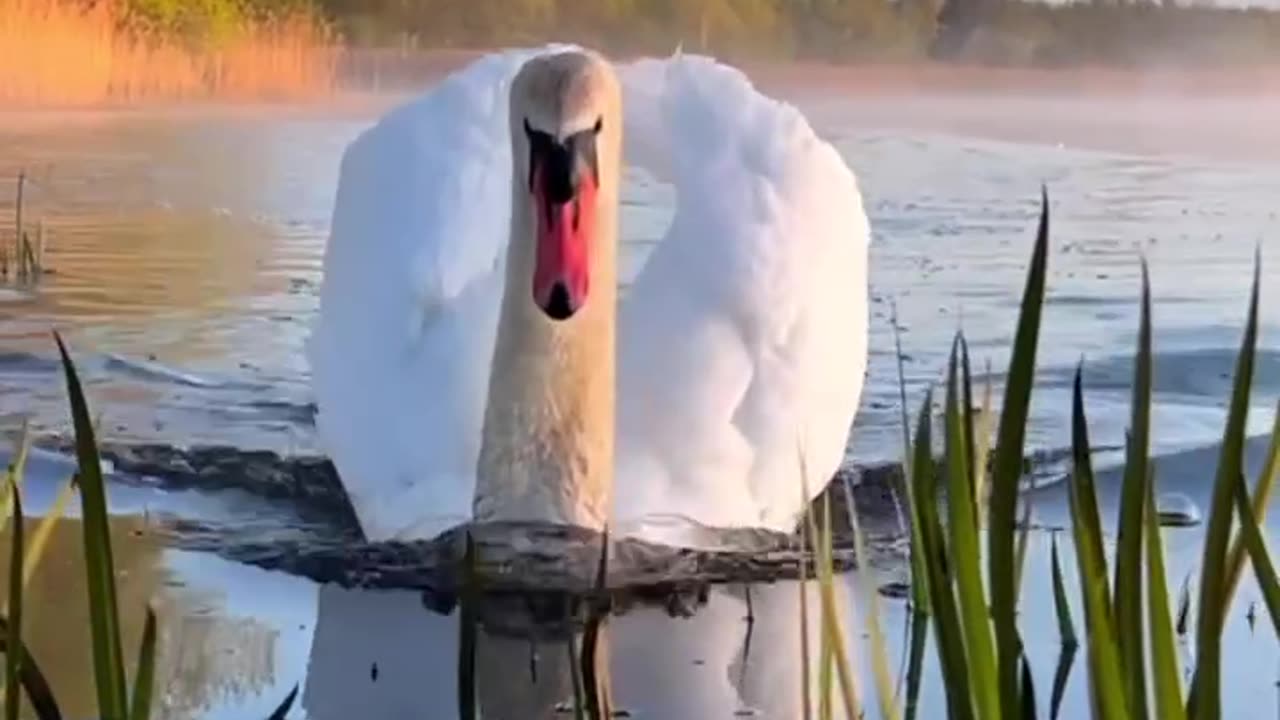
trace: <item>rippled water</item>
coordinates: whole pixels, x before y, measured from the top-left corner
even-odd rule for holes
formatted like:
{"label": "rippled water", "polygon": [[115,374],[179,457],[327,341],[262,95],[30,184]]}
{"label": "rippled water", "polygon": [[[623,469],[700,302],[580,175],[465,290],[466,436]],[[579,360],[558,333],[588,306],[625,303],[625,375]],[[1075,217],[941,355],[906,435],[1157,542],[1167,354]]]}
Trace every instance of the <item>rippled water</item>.
{"label": "rippled water", "polygon": [[[849,449],[853,463],[896,459],[901,447],[891,307],[899,316],[910,403],[941,376],[953,332],[963,327],[980,367],[989,360],[999,386],[1044,182],[1051,192],[1054,230],[1049,293],[1029,443],[1038,450],[1063,447],[1071,372],[1083,358],[1095,439],[1105,445],[1122,440],[1136,318],[1139,253],[1149,258],[1156,301],[1156,446],[1161,454],[1180,453],[1217,439],[1245,308],[1254,249],[1263,250],[1264,326],[1253,426],[1268,427],[1280,377],[1270,297],[1280,283],[1279,169],[1265,160],[1166,142],[1139,154],[1120,152],[1104,129],[1063,134],[1012,133],[1003,107],[987,131],[980,122],[985,99],[933,97],[927,107],[971,118],[963,134],[947,133],[898,99],[806,99],[805,108],[858,172],[874,231],[869,381]],[[77,354],[106,437],[123,441],[210,442],[286,451],[315,449],[303,346],[316,307],[322,256],[341,150],[374,117],[380,103],[333,110],[225,109],[0,116],[0,242],[8,242],[13,180],[20,168],[29,172],[27,220],[47,226],[49,275],[30,291],[0,290],[0,426],[9,429],[29,413],[40,430],[65,428],[64,395],[49,330],[62,329]],[[120,606],[140,609],[149,597],[163,609],[166,699],[175,718],[263,716],[294,683],[303,683],[306,716],[451,717],[456,617],[428,612],[417,593],[344,590],[164,546],[148,532],[141,510],[269,524],[286,512],[248,493],[173,494],[124,486],[113,489],[128,582]],[[746,626],[743,588],[717,587],[691,618],[674,620],[661,608],[640,608],[615,621],[612,644],[619,703],[649,718],[792,717],[796,707],[797,587],[781,583],[753,590],[754,625]],[[482,645],[482,674],[491,677],[484,705],[544,709],[523,714],[494,709],[495,717],[550,717],[565,694],[561,646],[507,636]],[[626,257],[632,272],[670,217],[671,189],[631,174],[622,218]],[[63,615],[32,616],[37,654],[66,663],[52,681],[85,704],[63,709],[75,717],[90,715],[87,658],[61,631]],[[1264,631],[1251,636],[1241,619],[1228,630],[1232,652],[1266,657],[1264,664],[1230,676],[1242,695],[1274,692],[1276,649]],[[1044,584],[1029,582],[1027,606],[1045,631],[1027,638],[1046,694],[1057,644]],[[1182,472],[1178,489],[1202,504],[1211,458],[1178,454],[1165,464]],[[76,571],[71,563],[51,565],[41,593],[73,603]],[[32,507],[40,511],[65,467],[52,459],[35,469]],[[1195,530],[1170,542],[1175,578],[1194,567]],[[1020,104],[1024,130],[1062,105]],[[852,589],[902,577],[893,569],[848,579]],[[1067,708],[1083,709],[1083,675],[1077,674]],[[900,633],[903,605],[889,602],[887,624]],[[1049,490],[1043,506],[1047,518],[1062,508]],[[1036,537],[1031,562],[1040,564],[1047,538]],[[935,679],[924,692],[936,704],[941,690]],[[1086,117],[1090,100],[1071,105]]]}

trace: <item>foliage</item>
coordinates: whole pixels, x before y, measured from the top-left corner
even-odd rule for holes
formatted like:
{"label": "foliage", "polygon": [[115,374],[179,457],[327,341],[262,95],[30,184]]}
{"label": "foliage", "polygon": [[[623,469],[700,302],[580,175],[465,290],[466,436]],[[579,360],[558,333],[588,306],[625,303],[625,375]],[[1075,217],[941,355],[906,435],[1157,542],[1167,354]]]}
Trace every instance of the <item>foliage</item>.
{"label": "foliage", "polygon": [[[949,58],[1019,64],[1187,62],[1227,62],[1260,60],[1280,56],[1280,12],[1257,8],[1245,10],[1173,2],[1089,0],[1049,4],[1031,0],[592,0],[313,0],[351,42],[357,45],[393,45],[424,49],[446,47],[477,48],[557,40],[583,42],[617,52],[669,52],[678,46],[735,58],[776,58],[842,61],[865,59],[919,59],[940,54],[949,45]],[[234,4],[239,0],[201,0],[206,3]],[[175,3],[179,0],[132,0],[149,3]],[[259,0],[262,5],[282,4]]]}
{"label": "foliage", "polygon": [[[1152,374],[1151,301],[1144,263],[1132,412],[1122,484],[1114,581],[1108,571],[1094,478],[1080,370],[1076,373],[1073,397],[1072,470],[1067,482],[1078,584],[1082,597],[1088,687],[1093,718],[1135,719],[1150,717],[1207,720],[1221,717],[1221,671],[1223,622],[1246,556],[1252,565],[1274,625],[1280,629],[1280,585],[1258,521],[1276,476],[1280,423],[1252,499],[1244,483],[1243,446],[1257,341],[1259,273],[1256,266],[1247,322],[1239,355],[1203,547],[1195,649],[1189,669],[1193,681],[1184,696],[1165,576],[1163,548],[1155,502],[1155,475],[1149,459]],[[974,431],[967,352],[961,336],[953,346],[947,379],[944,423],[945,447],[939,469],[945,483],[950,531],[945,530],[934,500],[938,490],[932,453],[930,399],[923,402],[909,461],[913,559],[921,557],[926,570],[919,574],[934,618],[936,655],[946,691],[948,718],[1035,718],[1035,693],[1018,630],[1014,585],[1016,576],[1014,512],[1019,499],[1022,447],[1047,270],[1049,227],[1046,197],[1016,333],[993,468],[988,529],[989,595],[973,571],[981,556],[974,526],[982,466],[973,463]],[[1070,614],[1055,537],[1052,547],[1053,589],[1067,671],[1079,641]],[[1066,676],[1060,664],[1050,705],[1055,718]],[[1241,530],[1233,543],[1232,528],[1238,518]],[[968,607],[990,608],[990,613],[974,612]],[[922,662],[912,654],[913,671]]]}

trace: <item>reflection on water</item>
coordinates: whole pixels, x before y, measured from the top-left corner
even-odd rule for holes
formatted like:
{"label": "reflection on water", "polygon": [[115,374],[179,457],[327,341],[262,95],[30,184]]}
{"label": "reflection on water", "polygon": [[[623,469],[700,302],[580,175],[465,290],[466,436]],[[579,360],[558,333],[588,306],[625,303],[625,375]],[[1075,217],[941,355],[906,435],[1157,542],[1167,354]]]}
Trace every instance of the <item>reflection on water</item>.
{"label": "reflection on water", "polygon": [[[201,718],[235,698],[275,687],[279,633],[254,617],[227,615],[213,591],[188,587],[183,578],[164,562],[165,549],[149,536],[148,522],[140,516],[117,516],[111,526],[121,623],[120,633],[130,668],[140,644],[147,604],[153,605],[158,618],[156,687],[156,717]],[[44,672],[66,717],[94,717],[97,713],[82,546],[82,529],[78,520],[62,520],[55,527],[43,559],[28,588],[24,604],[23,629],[25,641]],[[0,569],[8,573],[8,552],[0,560]],[[9,547],[9,533],[0,538],[0,546]]]}

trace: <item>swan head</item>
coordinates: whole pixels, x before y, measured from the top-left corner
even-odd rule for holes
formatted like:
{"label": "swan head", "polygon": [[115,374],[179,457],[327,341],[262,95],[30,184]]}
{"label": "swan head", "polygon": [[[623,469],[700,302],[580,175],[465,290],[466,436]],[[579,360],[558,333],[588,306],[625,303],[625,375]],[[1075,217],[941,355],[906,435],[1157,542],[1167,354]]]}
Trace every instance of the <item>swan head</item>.
{"label": "swan head", "polygon": [[526,63],[515,77],[511,91],[511,127],[516,177],[516,212],[530,213],[532,300],[551,321],[566,321],[586,305],[591,291],[592,259],[604,241],[599,224],[602,183],[617,183],[617,153],[612,151],[620,139],[621,91],[615,74],[607,61],[591,52],[575,50],[535,57]]}

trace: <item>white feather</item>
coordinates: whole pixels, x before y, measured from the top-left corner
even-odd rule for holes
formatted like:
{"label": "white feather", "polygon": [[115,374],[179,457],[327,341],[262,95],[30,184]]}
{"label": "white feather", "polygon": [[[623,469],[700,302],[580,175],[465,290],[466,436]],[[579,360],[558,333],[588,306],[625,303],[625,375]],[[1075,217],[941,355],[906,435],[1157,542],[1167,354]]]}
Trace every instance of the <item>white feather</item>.
{"label": "white feather", "polygon": [[[681,527],[755,527],[791,531],[804,502],[821,490],[840,464],[862,388],[866,362],[868,226],[855,177],[833,147],[816,136],[798,109],[761,95],[740,72],[703,57],[681,55],[618,67],[624,91],[626,161],[675,186],[677,207],[670,229],[638,274],[619,311],[618,441],[614,532],[670,542],[690,540]],[[393,112],[353,143],[343,160],[318,319],[309,347],[321,440],[338,469],[366,533],[372,539],[431,537],[469,518],[508,231],[511,163],[507,119],[507,83],[537,49],[493,54],[459,71],[425,96]]]}

